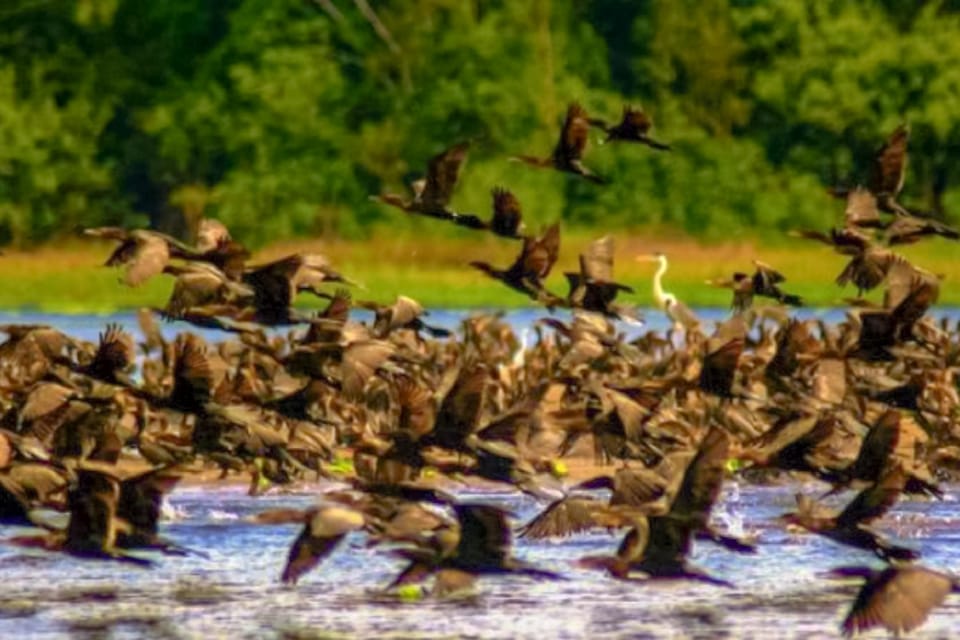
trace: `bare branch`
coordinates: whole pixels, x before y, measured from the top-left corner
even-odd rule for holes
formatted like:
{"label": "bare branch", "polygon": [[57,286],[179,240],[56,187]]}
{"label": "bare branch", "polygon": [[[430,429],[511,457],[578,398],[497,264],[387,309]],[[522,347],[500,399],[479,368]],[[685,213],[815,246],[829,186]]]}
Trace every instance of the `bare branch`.
{"label": "bare branch", "polygon": [[345,19],[342,13],[337,9],[332,0],[313,0],[313,3],[320,7],[325,12],[338,24],[342,26],[345,24]]}
{"label": "bare branch", "polygon": [[355,5],[371,25],[377,34],[387,45],[394,54],[400,54],[401,50],[387,28],[380,20],[376,13],[366,0],[354,0]]}

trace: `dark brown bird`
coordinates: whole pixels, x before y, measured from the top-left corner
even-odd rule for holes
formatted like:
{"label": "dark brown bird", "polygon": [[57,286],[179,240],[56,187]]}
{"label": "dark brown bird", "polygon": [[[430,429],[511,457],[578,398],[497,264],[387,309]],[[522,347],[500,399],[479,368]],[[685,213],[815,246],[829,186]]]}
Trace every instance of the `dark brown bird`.
{"label": "dark brown bird", "polygon": [[624,105],[620,122],[614,125],[608,125],[605,121],[598,119],[589,119],[591,126],[596,126],[604,130],[607,134],[606,142],[618,141],[637,142],[658,150],[671,150],[670,145],[654,140],[648,135],[653,126],[653,121],[643,110]]}
{"label": "dark brown bird", "polygon": [[509,191],[500,187],[496,187],[492,190],[493,204],[493,211],[491,219],[487,221],[481,219],[477,216],[470,214],[457,214],[451,219],[455,224],[469,228],[480,230],[488,230],[499,236],[514,239],[524,238],[522,234],[523,229],[521,205],[515,195]]}
{"label": "dark brown bird", "polygon": [[738,315],[717,326],[715,333],[706,341],[704,358],[699,377],[699,389],[726,398],[735,397],[732,390],[739,360],[745,347],[746,333],[746,324],[742,317]]}
{"label": "dark brown bird", "polygon": [[799,296],[783,292],[778,285],[786,281],[782,274],[763,262],[754,260],[755,271],[752,276],[742,272],[735,272],[730,280],[708,281],[713,285],[732,289],[734,294],[731,307],[740,313],[752,307],[754,296],[766,297],[785,305],[794,306],[802,306],[803,302]]}
{"label": "dark brown bird", "polygon": [[[540,569],[514,557],[512,553],[512,533],[507,521],[508,513],[497,507],[481,504],[451,504],[459,524],[455,545],[452,539],[444,542],[444,548],[427,550],[423,549],[403,550],[398,554],[412,561],[394,583],[409,582],[408,576],[415,576],[420,580],[434,573],[452,570],[473,576],[496,574],[520,574],[538,578],[558,579],[562,576]],[[467,584],[472,581],[464,576],[462,583]]]}
{"label": "dark brown bird", "polygon": [[694,536],[709,538],[735,551],[752,551],[752,546],[714,531],[708,524],[709,514],[721,491],[724,472],[724,466],[729,450],[729,437],[721,430],[712,428],[704,437],[697,452],[680,477],[680,482],[668,514],[644,517],[629,508],[621,511],[623,518],[617,523],[617,509],[611,509],[612,521],[618,524],[632,524],[633,528],[626,535],[615,556],[586,557],[580,561],[585,566],[604,569],[616,578],[627,579],[631,572],[642,572],[653,578],[678,579],[692,579],[722,586],[731,586],[728,582],[711,576],[688,562]]}
{"label": "dark brown bird", "polygon": [[859,493],[854,498],[841,512],[836,513],[818,504],[809,497],[801,495],[797,496],[798,510],[781,516],[787,524],[794,525],[828,538],[838,543],[869,551],[884,559],[911,560],[918,558],[918,553],[910,549],[892,544],[866,525],[881,517],[893,506],[905,487],[906,477],[899,467],[888,471],[882,479]]}
{"label": "dark brown bird", "polygon": [[486,262],[478,261],[469,262],[471,266],[482,271],[492,278],[499,280],[511,288],[535,300],[557,298],[545,290],[544,283],[559,255],[560,229],[558,224],[552,224],[540,238],[526,237],[520,254],[511,266],[505,270],[496,269]]}
{"label": "dark brown bird", "polygon": [[858,578],[864,581],[841,625],[844,635],[848,637],[881,626],[898,637],[921,626],[933,609],[942,604],[949,593],[960,593],[960,585],[955,577],[917,565],[889,566],[881,570],[860,566],[838,567],[827,574],[834,578]]}
{"label": "dark brown bird", "polygon": [[588,139],[590,123],[586,112],[577,102],[570,104],[561,130],[559,140],[550,156],[545,158],[525,155],[515,156],[511,159],[523,162],[531,166],[543,168],[551,168],[564,172],[575,174],[597,184],[607,184],[606,180],[592,172],[582,164],[582,158]]}
{"label": "dark brown bird", "polygon": [[243,276],[243,282],[254,291],[253,305],[256,312],[253,319],[262,324],[287,324],[304,320],[291,308],[298,293],[307,291],[316,294],[323,294],[319,286],[325,283],[338,283],[353,284],[352,282],[333,269],[325,256],[313,253],[294,254],[266,264],[248,267]]}
{"label": "dark brown bird", "polygon": [[579,255],[579,272],[565,272],[569,287],[567,302],[572,308],[601,313],[609,317],[620,318],[639,319],[639,315],[635,309],[616,304],[615,300],[619,292],[634,293],[632,288],[614,281],[613,276],[614,242],[612,236],[604,236],[590,244],[585,252]]}

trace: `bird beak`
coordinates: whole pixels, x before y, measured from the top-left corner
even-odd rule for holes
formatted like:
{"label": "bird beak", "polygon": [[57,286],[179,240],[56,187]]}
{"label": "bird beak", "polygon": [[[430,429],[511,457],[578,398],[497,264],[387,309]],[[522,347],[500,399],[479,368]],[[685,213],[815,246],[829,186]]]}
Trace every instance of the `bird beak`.
{"label": "bird beak", "polygon": [[658,257],[655,255],[649,254],[644,254],[636,256],[635,260],[639,262],[653,262],[658,260]]}

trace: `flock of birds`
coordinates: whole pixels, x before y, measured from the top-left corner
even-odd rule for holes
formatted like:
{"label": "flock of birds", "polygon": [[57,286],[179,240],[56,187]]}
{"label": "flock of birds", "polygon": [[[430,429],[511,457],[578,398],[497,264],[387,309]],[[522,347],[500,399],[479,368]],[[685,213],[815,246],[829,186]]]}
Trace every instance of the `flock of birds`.
{"label": "flock of birds", "polygon": [[[303,523],[280,576],[294,584],[358,530],[406,564],[388,588],[431,582],[438,596],[465,588],[479,575],[517,573],[549,581],[563,576],[514,556],[508,512],[488,504],[457,500],[457,484],[476,479],[509,485],[546,503],[544,510],[515,534],[531,539],[570,536],[599,528],[623,533],[611,555],[582,558],[581,564],[620,579],[691,579],[721,586],[730,584],[689,562],[695,540],[717,544],[734,553],[754,553],[758,541],[735,536],[711,523],[710,512],[732,472],[760,482],[783,472],[813,476],[854,497],[838,512],[811,495],[798,495],[796,509],[782,517],[784,526],[821,535],[883,561],[882,567],[837,567],[831,575],[864,581],[841,627],[847,635],[881,625],[896,633],[915,629],[960,581],[915,563],[919,553],[886,538],[872,525],[905,497],[942,498],[938,482],[960,471],[957,327],[926,317],[939,292],[939,277],[911,264],[889,247],[933,234],[956,238],[957,232],[898,203],[906,166],[907,129],[901,126],[878,153],[869,186],[847,190],[843,225],[828,232],[800,231],[850,257],[836,282],[865,291],[885,286],[880,306],[858,299],[840,324],[791,318],[785,307],[803,303],[781,289],[785,278],[768,264],[713,284],[733,289],[732,316],[709,332],[691,310],[663,289],[665,255],[640,256],[659,263],[653,284],[656,304],[674,323],[665,336],[651,331],[631,341],[618,332],[617,321],[638,321],[639,313],[616,298],[633,290],[613,278],[613,238],[600,238],[581,255],[564,297],[544,285],[559,255],[559,225],[537,236],[524,233],[519,201],[505,189],[494,189],[492,219],[455,212],[449,204],[468,146],[460,143],[433,158],[410,200],[390,194],[377,197],[388,205],[523,242],[517,261],[503,270],[478,261],[470,264],[545,307],[572,309],[569,322],[549,314],[519,337],[497,315],[470,316],[457,334],[429,324],[419,303],[401,295],[392,305],[352,300],[348,280],[318,254],[296,254],[265,264],[249,264],[250,253],[217,220],[203,220],[193,245],[147,229],[89,228],[88,235],[118,243],[106,264],[125,268],[123,279],[131,287],[164,273],[175,279],[166,307],[140,310],[142,343],[117,326],[108,326],[93,345],[46,326],[5,325],[0,360],[0,524],[37,527],[36,533],[7,537],[1,543],[139,565],[156,562],[139,552],[190,553],[158,529],[163,497],[186,472],[204,467],[249,475],[252,496],[273,485],[326,476],[345,481],[348,488],[325,493],[315,508],[270,510],[256,516],[257,523]],[[590,127],[601,127],[611,142],[634,141],[664,151],[670,147],[649,137],[651,121],[641,110],[625,109],[622,121],[610,127],[571,104],[552,155],[519,160],[604,182],[581,163]],[[563,458],[585,450],[616,470],[566,487]],[[190,331],[165,339],[156,316],[229,332],[232,337],[212,344]],[[306,291],[329,301],[317,314],[294,309],[296,296]],[[373,311],[372,323],[350,318],[354,306]],[[753,307],[756,297],[770,298],[769,306]]]}

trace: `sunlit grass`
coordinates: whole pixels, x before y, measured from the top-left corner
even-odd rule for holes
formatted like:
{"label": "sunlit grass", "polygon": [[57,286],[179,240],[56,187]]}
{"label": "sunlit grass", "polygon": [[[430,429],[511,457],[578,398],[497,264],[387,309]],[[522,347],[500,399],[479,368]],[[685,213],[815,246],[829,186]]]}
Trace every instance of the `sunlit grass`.
{"label": "sunlit grass", "polygon": [[[354,293],[356,298],[389,301],[399,294],[409,295],[430,307],[521,307],[530,301],[468,266],[471,260],[483,260],[506,268],[519,251],[520,243],[477,233],[443,235],[403,233],[394,237],[381,232],[369,241],[309,240],[277,244],[255,255],[256,261],[264,261],[297,251],[319,251],[327,254],[338,269],[365,286]],[[730,292],[707,285],[706,280],[729,276],[734,270],[750,271],[752,258],[762,260],[782,271],[789,280],[783,289],[801,295],[811,306],[834,306],[856,293],[851,289],[840,289],[833,282],[846,260],[826,247],[791,239],[702,245],[696,241],[654,232],[616,233],[616,278],[637,292],[624,298],[643,307],[651,305],[651,280],[656,264],[635,261],[636,256],[662,250],[671,261],[663,286],[689,304],[697,306],[727,306]],[[81,313],[105,313],[119,309],[163,305],[169,293],[172,279],[160,277],[134,290],[119,283],[119,272],[100,266],[110,251],[109,244],[73,242],[28,252],[8,253],[0,258],[0,308]],[[922,267],[945,276],[940,299],[942,305],[960,305],[960,263],[957,245],[946,241],[933,241],[902,249],[902,253]],[[567,292],[563,272],[577,269],[577,255],[597,234],[581,231],[564,233],[560,259],[547,284],[558,293]],[[303,296],[303,304],[316,304]]]}

